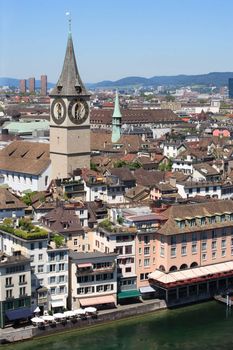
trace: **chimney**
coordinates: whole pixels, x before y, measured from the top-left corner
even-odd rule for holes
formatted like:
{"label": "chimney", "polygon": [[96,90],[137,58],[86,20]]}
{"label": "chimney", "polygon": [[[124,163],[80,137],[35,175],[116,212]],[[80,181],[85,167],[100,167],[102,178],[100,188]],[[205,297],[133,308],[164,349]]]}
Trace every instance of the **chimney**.
{"label": "chimney", "polygon": [[171,186],[176,187],[176,178],[171,177],[169,181]]}

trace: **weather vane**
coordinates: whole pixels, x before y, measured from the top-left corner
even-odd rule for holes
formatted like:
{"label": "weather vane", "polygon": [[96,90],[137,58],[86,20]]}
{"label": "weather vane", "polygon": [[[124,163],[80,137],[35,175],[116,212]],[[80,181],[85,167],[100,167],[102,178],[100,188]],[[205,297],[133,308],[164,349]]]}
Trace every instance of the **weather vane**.
{"label": "weather vane", "polygon": [[68,17],[69,29],[69,33],[71,33],[71,16],[70,12],[66,12],[66,16]]}

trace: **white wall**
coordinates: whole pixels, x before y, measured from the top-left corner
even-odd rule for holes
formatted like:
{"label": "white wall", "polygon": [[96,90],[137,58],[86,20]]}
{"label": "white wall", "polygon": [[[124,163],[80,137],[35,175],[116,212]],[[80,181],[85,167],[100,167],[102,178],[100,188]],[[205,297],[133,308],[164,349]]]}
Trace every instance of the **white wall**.
{"label": "white wall", "polygon": [[[49,167],[39,176],[21,173],[16,173],[8,171],[2,170],[0,170],[0,175],[1,173],[4,177],[4,183],[6,184],[16,192],[21,195],[25,190],[37,191],[41,191],[46,190],[50,182],[50,178],[51,166],[50,164]],[[45,179],[47,175],[48,176],[47,187],[45,184]]]}

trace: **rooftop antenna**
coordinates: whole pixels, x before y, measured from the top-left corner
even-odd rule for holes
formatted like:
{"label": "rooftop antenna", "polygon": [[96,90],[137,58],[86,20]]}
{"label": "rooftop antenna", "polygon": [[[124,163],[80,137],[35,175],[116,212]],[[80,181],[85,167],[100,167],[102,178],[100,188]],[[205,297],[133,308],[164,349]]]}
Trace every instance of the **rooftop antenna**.
{"label": "rooftop antenna", "polygon": [[71,23],[72,19],[71,21],[71,16],[70,12],[66,12],[66,16],[68,17],[68,22],[69,34],[71,34]]}

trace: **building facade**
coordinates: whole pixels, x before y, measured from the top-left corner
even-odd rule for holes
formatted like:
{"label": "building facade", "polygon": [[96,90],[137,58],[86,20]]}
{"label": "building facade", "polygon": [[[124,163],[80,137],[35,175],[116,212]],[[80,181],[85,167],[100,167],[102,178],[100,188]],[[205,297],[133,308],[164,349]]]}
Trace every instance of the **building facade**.
{"label": "building facade", "polygon": [[84,254],[82,253],[70,252],[69,277],[69,300],[68,304],[70,309],[76,309],[80,307],[94,306],[100,309],[103,308],[116,306],[117,301],[116,297],[117,289],[117,271],[116,260],[117,254],[113,253],[107,254],[99,252],[88,253]]}
{"label": "building facade", "polygon": [[25,79],[21,79],[19,85],[20,94],[21,93],[26,93],[26,80]]}
{"label": "building facade", "polygon": [[173,205],[162,213],[168,219],[158,227],[158,247],[159,249],[156,261],[156,270],[149,275],[149,283],[160,291],[160,296],[166,300],[169,304],[175,304],[207,299],[216,294],[229,288],[233,282],[233,275],[232,271],[233,261],[233,203],[229,200],[217,200],[201,204]]}
{"label": "building facade", "polygon": [[0,258],[0,327],[4,328],[6,323],[11,323],[16,321],[22,318],[25,319],[32,315],[31,310],[31,276],[30,259],[24,256],[20,252],[16,252],[10,256],[4,253],[1,253]]}
{"label": "building facade", "polygon": [[46,96],[47,94],[47,75],[41,75],[41,93],[40,91],[41,96]]}
{"label": "building facade", "polygon": [[29,93],[30,93],[34,94],[35,92],[35,79],[36,78],[33,77],[29,78]]}

